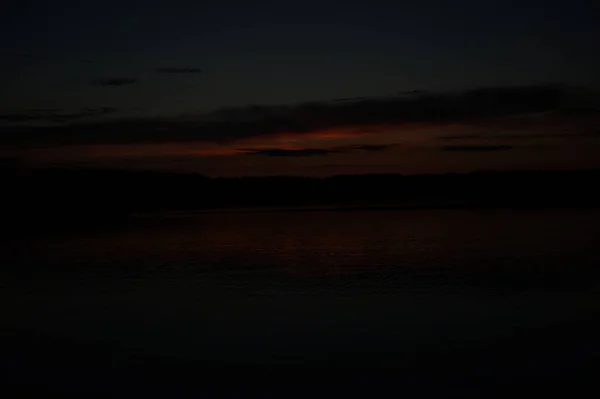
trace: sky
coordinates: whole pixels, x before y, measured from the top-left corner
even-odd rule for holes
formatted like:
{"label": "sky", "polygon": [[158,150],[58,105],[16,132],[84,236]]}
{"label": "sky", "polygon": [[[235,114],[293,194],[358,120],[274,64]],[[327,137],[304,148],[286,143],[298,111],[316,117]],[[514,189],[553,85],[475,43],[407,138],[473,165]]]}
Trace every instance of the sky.
{"label": "sky", "polygon": [[242,0],[145,2],[106,0],[100,3],[62,0],[48,1],[7,0],[0,5],[0,156],[37,166],[101,167],[190,171],[215,176],[290,174],[321,175],[352,173],[437,173],[491,169],[575,169],[600,167],[600,52],[596,51],[600,38],[600,5],[595,1],[459,1],[350,1],[254,2]]}

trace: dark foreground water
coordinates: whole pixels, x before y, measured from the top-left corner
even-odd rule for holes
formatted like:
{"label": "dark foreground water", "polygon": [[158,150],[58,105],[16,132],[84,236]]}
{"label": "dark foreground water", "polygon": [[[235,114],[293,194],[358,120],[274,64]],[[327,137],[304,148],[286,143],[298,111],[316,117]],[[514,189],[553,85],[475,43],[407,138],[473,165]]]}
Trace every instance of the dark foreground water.
{"label": "dark foreground water", "polygon": [[[480,210],[400,211],[300,212],[189,215],[136,218],[119,227],[5,241],[1,277],[3,378],[24,390],[126,391],[152,386],[180,390],[212,386],[210,375],[227,367],[228,383],[211,392],[245,394],[248,388],[235,383],[230,370],[243,371],[246,377],[259,367],[284,368],[349,368],[341,386],[369,395],[385,386],[382,382],[353,385],[370,374],[365,369],[395,368],[393,380],[404,394],[453,396],[457,392],[513,390],[524,382],[538,389],[565,377],[570,390],[575,389],[575,380],[592,374],[599,354],[597,317],[600,313],[600,210]],[[275,394],[287,396],[319,380],[320,389],[333,381],[308,378]],[[351,369],[363,370],[355,378]]]}

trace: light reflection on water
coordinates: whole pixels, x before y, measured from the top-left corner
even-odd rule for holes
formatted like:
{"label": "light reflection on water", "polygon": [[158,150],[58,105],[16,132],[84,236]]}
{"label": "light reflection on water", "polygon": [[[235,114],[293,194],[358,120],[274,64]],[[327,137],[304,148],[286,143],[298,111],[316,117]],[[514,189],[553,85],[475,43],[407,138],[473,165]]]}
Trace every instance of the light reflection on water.
{"label": "light reflection on water", "polygon": [[263,213],[202,215],[185,218],[153,218],[133,220],[128,226],[114,230],[34,240],[21,245],[25,250],[4,273],[4,300],[20,304],[7,313],[7,322],[29,328],[110,341],[143,352],[235,362],[293,362],[299,358],[318,359],[321,352],[359,350],[371,353],[407,353],[417,348],[473,344],[498,339],[517,326],[541,326],[590,316],[598,311],[600,251],[597,246],[600,233],[600,211],[552,210],[546,211],[410,211]]}

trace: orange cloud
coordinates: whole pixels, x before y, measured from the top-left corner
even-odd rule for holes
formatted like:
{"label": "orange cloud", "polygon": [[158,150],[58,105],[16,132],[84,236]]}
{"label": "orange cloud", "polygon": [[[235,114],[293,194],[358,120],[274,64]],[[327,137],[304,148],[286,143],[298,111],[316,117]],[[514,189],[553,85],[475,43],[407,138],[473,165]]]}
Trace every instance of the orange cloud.
{"label": "orange cloud", "polygon": [[28,155],[41,161],[50,161],[55,160],[64,161],[81,160],[153,158],[180,156],[201,157],[228,157],[246,154],[248,148],[259,150],[279,149],[284,150],[304,150],[314,148],[328,148],[365,145],[387,145],[401,143],[410,147],[436,144],[433,140],[441,134],[451,134],[455,132],[464,132],[467,127],[457,123],[441,125],[423,123],[397,124],[386,123],[366,125],[325,128],[306,133],[289,132],[285,131],[266,136],[252,137],[229,143],[221,144],[202,142],[192,142],[120,144],[92,144],[62,147],[30,149]]}

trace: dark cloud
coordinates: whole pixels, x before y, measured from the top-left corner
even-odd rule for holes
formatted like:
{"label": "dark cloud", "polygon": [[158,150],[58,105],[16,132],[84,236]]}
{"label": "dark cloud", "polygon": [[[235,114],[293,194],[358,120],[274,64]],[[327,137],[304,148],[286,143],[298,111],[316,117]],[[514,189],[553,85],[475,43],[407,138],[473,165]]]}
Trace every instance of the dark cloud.
{"label": "dark cloud", "polygon": [[438,138],[441,140],[466,140],[479,139],[483,138],[482,136],[469,134],[466,134],[462,135],[451,135],[439,136]]}
{"label": "dark cloud", "polygon": [[[51,58],[34,54],[23,53],[19,52],[1,52],[0,56],[5,56],[13,58],[27,59],[32,60],[50,60]],[[86,59],[72,58],[68,60],[70,61],[89,64],[93,62]]]}
{"label": "dark cloud", "polygon": [[180,67],[164,67],[160,68],[156,68],[156,72],[160,73],[179,74],[197,74],[202,72],[202,70],[198,68]]}
{"label": "dark cloud", "polygon": [[443,151],[454,152],[485,152],[502,151],[506,151],[511,150],[515,148],[514,146],[504,145],[455,145],[451,146],[443,146],[442,149]]}
{"label": "dark cloud", "polygon": [[581,133],[578,135],[581,137],[592,138],[596,138],[600,139],[600,128],[599,130],[595,130]]}
{"label": "dark cloud", "polygon": [[3,56],[13,57],[14,58],[29,59],[33,59],[40,58],[33,55],[24,53],[12,52],[5,52],[7,53],[2,53]]}
{"label": "dark cloud", "polygon": [[399,92],[399,94],[404,95],[414,95],[423,94],[427,92],[423,90],[410,90],[408,91],[403,91]]}
{"label": "dark cloud", "polygon": [[266,149],[241,149],[242,152],[253,155],[260,155],[274,157],[290,157],[311,156],[326,155],[336,153],[344,153],[356,151],[381,151],[395,146],[394,144],[384,145],[374,145],[366,144],[364,145],[357,145],[339,146],[324,148],[289,149],[274,148]]}
{"label": "dark cloud", "polygon": [[469,135],[441,136],[437,138],[443,141],[457,141],[461,140],[468,141],[487,140],[492,139],[499,140],[525,140],[548,139],[566,139],[589,138],[600,138],[600,131],[591,130],[593,131],[575,132],[540,133],[520,134],[491,134]]}
{"label": "dark cloud", "polygon": [[[570,106],[571,99],[579,94],[569,88],[555,85],[538,86],[486,88],[450,94],[414,96],[400,96],[343,102],[304,103],[292,106],[253,106],[221,109],[208,114],[159,118],[137,118],[88,121],[77,121],[64,126],[30,127],[0,135],[0,142],[25,142],[29,145],[107,144],[177,142],[200,141],[218,143],[229,143],[248,138],[266,137],[283,132],[301,135],[325,129],[349,127],[355,130],[377,124],[398,126],[415,123],[431,126],[442,126],[451,123],[480,127],[486,123],[494,125],[504,118],[521,115],[548,113],[554,115],[565,114],[572,120],[576,119],[579,108]],[[109,84],[131,84],[135,79],[109,79]]]}
{"label": "dark cloud", "polygon": [[91,82],[92,85],[110,87],[117,87],[129,85],[136,83],[139,79],[131,78],[103,78],[99,79],[96,79]]}
{"label": "dark cloud", "polygon": [[432,95],[420,97],[398,97],[376,98],[355,101],[332,103],[317,103],[301,104],[293,107],[251,108],[233,109],[224,114],[226,123],[245,127],[249,130],[281,130],[300,133],[326,128],[375,124],[427,123],[434,124],[439,123],[479,121],[486,117],[499,117],[560,109],[568,94],[561,86],[535,86],[533,87],[518,87],[479,89],[451,95]]}
{"label": "dark cloud", "polygon": [[337,102],[357,101],[362,101],[375,98],[377,97],[372,97],[364,96],[362,97],[358,97],[340,98],[336,98],[332,99],[332,101]]}
{"label": "dark cloud", "polygon": [[109,107],[100,107],[98,108],[86,108],[82,110],[73,112],[57,109],[31,109],[20,112],[16,112],[0,114],[0,121],[13,123],[38,122],[54,122],[63,123],[89,117],[102,116],[118,112],[117,108]]}
{"label": "dark cloud", "polygon": [[356,150],[371,151],[380,151],[393,147],[393,145],[357,145],[352,147]]}
{"label": "dark cloud", "polygon": [[455,135],[441,136],[437,138],[444,141],[472,141],[492,139],[517,140],[527,140],[543,138],[558,138],[567,136],[570,137],[576,136],[574,134],[556,133],[549,133],[535,134],[537,133],[523,134],[520,133],[516,134],[512,134],[505,133],[501,134],[491,134],[469,135]]}
{"label": "dark cloud", "polygon": [[567,139],[580,138],[580,139],[593,138],[593,139],[600,138],[600,130],[590,130],[592,131],[587,131],[572,133],[565,133],[547,134],[539,136],[534,136],[536,137],[559,138]]}
{"label": "dark cloud", "polygon": [[298,149],[291,150],[289,149],[282,149],[276,148],[274,149],[248,149],[242,150],[247,154],[254,155],[258,155],[272,157],[303,157],[312,156],[327,155],[333,153],[340,152],[332,149],[320,149],[316,148]]}
{"label": "dark cloud", "polygon": [[356,145],[342,146],[334,147],[340,151],[371,151],[369,152],[382,151],[393,147],[397,144],[366,144],[362,145]]}

